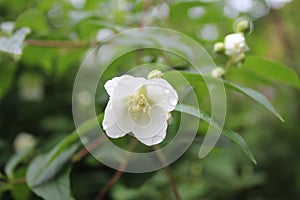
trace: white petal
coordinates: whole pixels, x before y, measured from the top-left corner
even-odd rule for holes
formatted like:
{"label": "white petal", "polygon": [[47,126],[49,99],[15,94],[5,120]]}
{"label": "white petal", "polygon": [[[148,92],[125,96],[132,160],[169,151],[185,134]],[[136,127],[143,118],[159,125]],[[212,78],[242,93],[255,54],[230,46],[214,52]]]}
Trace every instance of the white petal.
{"label": "white petal", "polygon": [[112,79],[107,81],[104,85],[104,87],[110,97],[112,96],[115,88],[118,84],[120,79],[122,78],[120,77],[116,77]]}
{"label": "white petal", "polygon": [[131,118],[129,112],[128,104],[124,102],[122,101],[124,100],[120,100],[112,98],[112,108],[111,113],[113,117],[115,122],[119,127],[121,129],[125,132],[130,132],[132,131],[133,123]]}
{"label": "white petal", "polygon": [[178,95],[175,89],[165,80],[160,78],[155,78],[157,79],[149,80],[147,83],[146,87],[147,93],[147,97],[153,104],[161,106],[167,112],[174,110],[178,102]]}
{"label": "white petal", "polygon": [[121,129],[119,127],[117,123],[116,124],[114,118],[111,105],[111,101],[109,101],[105,110],[104,114],[104,118],[102,124],[103,128],[108,136],[112,138],[116,138],[123,137],[128,132],[125,132]]}
{"label": "white petal", "polygon": [[112,111],[114,118],[115,121],[118,125],[123,131],[128,132],[132,131],[133,121],[130,116],[128,104],[128,101],[130,97],[131,96],[138,91],[138,90],[143,84],[146,80],[147,79],[139,77],[137,78],[127,75],[123,75],[125,76],[122,76],[114,90],[113,95],[111,99],[112,103]]}
{"label": "white petal", "polygon": [[113,125],[108,127],[105,131],[108,137],[115,138],[117,138],[125,136],[126,134],[127,133],[123,132],[115,122]]}
{"label": "white petal", "polygon": [[139,119],[135,119],[133,120],[133,124],[136,124],[136,126],[143,127],[149,126],[148,125],[151,123],[152,119],[151,121],[151,116],[146,112],[147,113],[143,113],[140,117]]}
{"label": "white petal", "polygon": [[[119,99],[122,96],[128,96],[128,94],[129,94],[141,85],[146,81],[146,79],[142,77],[135,77],[128,75],[124,75],[119,77],[115,77],[112,79],[107,81],[104,85],[105,90],[106,90],[110,97],[112,97],[114,93],[119,96]],[[116,89],[116,93],[115,91]]]}
{"label": "white petal", "polygon": [[165,139],[166,135],[167,126],[167,122],[165,122],[165,123],[161,130],[154,136],[147,138],[139,138],[137,137],[138,140],[144,144],[148,146],[150,146],[155,145],[160,143]]}
{"label": "white petal", "polygon": [[122,75],[119,80],[118,78],[118,83],[114,89],[113,93],[114,97],[114,99],[122,99],[127,98],[137,92],[139,88],[143,85],[143,83],[147,81],[145,78],[141,77],[135,77],[128,75]]}
{"label": "white petal", "polygon": [[132,132],[137,138],[148,138],[152,137],[156,135],[163,129],[165,124],[167,120],[167,114],[164,109],[163,109],[159,106],[153,106],[150,111],[150,123],[149,123],[145,126],[139,126],[141,125],[134,122],[134,124]]}

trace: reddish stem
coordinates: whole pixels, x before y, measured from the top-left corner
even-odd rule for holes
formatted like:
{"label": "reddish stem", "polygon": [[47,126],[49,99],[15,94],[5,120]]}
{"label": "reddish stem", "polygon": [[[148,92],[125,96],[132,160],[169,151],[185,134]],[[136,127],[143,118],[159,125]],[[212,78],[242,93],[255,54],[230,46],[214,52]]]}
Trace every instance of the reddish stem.
{"label": "reddish stem", "polygon": [[[167,165],[166,167],[162,169],[164,170],[167,176],[172,187],[173,192],[175,196],[176,200],[180,200],[182,199],[179,192],[175,179],[169,167]],[[154,149],[157,156],[162,163],[165,163],[165,158],[161,151],[157,151],[159,150],[159,148],[156,144],[154,147],[153,145],[153,149]]]}
{"label": "reddish stem", "polygon": [[[128,161],[127,161],[123,163],[114,174],[112,177],[105,185],[98,194],[95,200],[102,200],[107,192],[115,182],[119,180],[119,179],[122,175],[124,171],[127,167],[128,163]],[[137,143],[137,140],[135,139],[134,138],[130,145],[128,149],[128,151],[132,151],[135,147]]]}
{"label": "reddish stem", "polygon": [[96,46],[100,43],[93,42],[95,43],[83,42],[66,41],[52,40],[38,40],[28,39],[24,41],[25,46],[26,45],[33,46],[45,47],[62,48],[87,48],[95,46]]}

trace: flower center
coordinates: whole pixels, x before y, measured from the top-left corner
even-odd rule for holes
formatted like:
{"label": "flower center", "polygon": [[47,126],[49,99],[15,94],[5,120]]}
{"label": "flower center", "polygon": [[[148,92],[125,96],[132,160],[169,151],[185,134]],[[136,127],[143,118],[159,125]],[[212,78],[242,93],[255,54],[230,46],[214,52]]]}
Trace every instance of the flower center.
{"label": "flower center", "polygon": [[146,96],[139,91],[140,92],[138,92],[130,97],[129,102],[129,110],[130,114],[133,119],[133,120],[137,120],[141,118],[143,114],[147,113],[149,115],[150,105]]}

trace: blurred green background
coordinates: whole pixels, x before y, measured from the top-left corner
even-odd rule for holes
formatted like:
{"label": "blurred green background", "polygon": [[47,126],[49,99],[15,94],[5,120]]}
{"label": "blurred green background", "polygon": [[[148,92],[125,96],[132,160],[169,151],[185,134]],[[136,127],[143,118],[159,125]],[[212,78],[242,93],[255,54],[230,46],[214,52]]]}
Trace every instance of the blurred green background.
{"label": "blurred green background", "polygon": [[[218,65],[224,65],[227,57],[214,54],[212,50],[215,42],[222,41],[225,36],[233,31],[234,23],[241,17],[250,18],[253,22],[253,27],[247,35],[247,42],[250,48],[248,55],[257,55],[285,64],[300,73],[300,12],[300,1],[296,0],[282,6],[275,1],[243,0],[212,1],[180,0],[169,1],[151,0],[65,0],[61,1],[49,0],[0,0],[0,9],[1,37],[8,37],[14,33],[8,26],[14,24],[14,30],[28,26],[32,31],[26,38],[22,55],[13,55],[0,51],[0,181],[0,199],[40,199],[31,192],[25,183],[6,185],[3,177],[5,164],[16,151],[15,139],[18,134],[25,132],[35,136],[37,140],[36,154],[48,151],[75,128],[72,117],[72,103],[71,99],[73,83],[82,58],[87,54],[90,45],[101,41],[112,34],[133,28],[148,26],[155,26],[169,28],[179,31],[191,37],[203,45]],[[234,93],[228,93],[228,112],[226,126],[240,133],[255,155],[258,164],[254,165],[238,148],[225,138],[221,137],[218,144],[210,154],[202,160],[197,157],[203,135],[199,134],[190,149],[178,160],[170,166],[183,199],[247,199],[251,200],[284,199],[300,199],[300,129],[299,125],[300,113],[300,93],[295,89],[279,83],[266,81],[262,79],[246,80],[233,71],[228,77],[231,81],[256,89],[265,95],[285,118],[285,123],[282,123],[254,102]],[[124,174],[111,188],[106,195],[106,199],[175,199],[167,177],[163,171],[143,174]],[[87,155],[84,159],[72,165],[71,180],[71,189],[74,199],[93,199],[115,172]],[[136,54],[128,56],[119,61],[125,65],[133,65],[139,62],[156,62],[162,58],[154,52],[143,52],[142,61],[136,61]],[[23,179],[30,159],[24,161],[15,173],[15,177]],[[108,97],[99,95],[99,110],[103,110]],[[173,58],[172,62],[174,66],[184,66],[185,62]],[[116,76],[121,74],[123,70],[113,72]],[[205,130],[206,125],[202,125],[200,130]],[[65,41],[56,43],[44,41]]]}

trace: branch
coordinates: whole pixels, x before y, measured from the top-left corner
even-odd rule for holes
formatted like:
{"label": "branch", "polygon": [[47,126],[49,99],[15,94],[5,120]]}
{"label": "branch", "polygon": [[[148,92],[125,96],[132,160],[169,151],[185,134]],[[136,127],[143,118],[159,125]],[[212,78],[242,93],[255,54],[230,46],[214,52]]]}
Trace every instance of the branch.
{"label": "branch", "polygon": [[166,167],[162,170],[164,170],[168,177],[170,184],[171,182],[172,189],[177,200],[181,200],[181,197],[179,192],[178,189],[174,176],[173,176],[171,171],[169,167]]}
{"label": "branch", "polygon": [[84,157],[89,154],[89,152],[93,150],[99,145],[107,139],[107,138],[104,134],[102,135],[87,145],[88,146],[81,149],[81,150],[72,157],[72,161],[73,163],[78,161],[82,159]]}
{"label": "branch", "polygon": [[26,182],[26,178],[24,177],[20,178],[19,178],[12,181],[11,184],[15,184],[13,185],[18,184],[25,184]]}
{"label": "branch", "polygon": [[93,42],[80,42],[68,41],[50,40],[37,40],[27,39],[29,40],[25,40],[24,43],[25,45],[34,46],[45,47],[62,48],[85,48],[94,47],[100,44],[101,43]]}
{"label": "branch", "polygon": [[[102,200],[104,197],[106,193],[116,181],[120,180],[119,179],[122,175],[124,171],[127,167],[128,163],[128,161],[127,161],[123,163],[114,174],[112,177],[105,185],[98,194],[95,200]],[[132,151],[136,146],[137,144],[137,140],[135,139],[133,139],[129,146],[128,151]]]}
{"label": "branch", "polygon": [[[171,171],[169,167],[167,165],[166,167],[162,169],[164,170],[167,176],[172,187],[172,189],[174,193],[176,200],[181,200],[181,197],[179,192],[178,189],[175,179],[173,176]],[[156,155],[157,153],[157,156],[162,163],[165,163],[165,158],[163,154],[159,151],[158,152],[159,148],[156,144],[155,146],[152,147],[154,148]]]}

